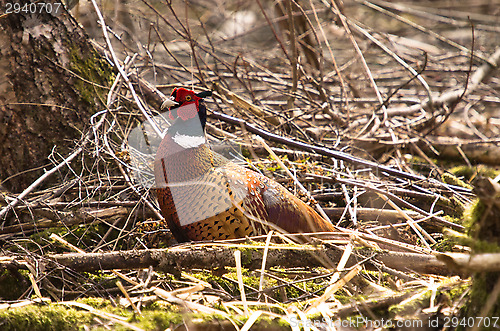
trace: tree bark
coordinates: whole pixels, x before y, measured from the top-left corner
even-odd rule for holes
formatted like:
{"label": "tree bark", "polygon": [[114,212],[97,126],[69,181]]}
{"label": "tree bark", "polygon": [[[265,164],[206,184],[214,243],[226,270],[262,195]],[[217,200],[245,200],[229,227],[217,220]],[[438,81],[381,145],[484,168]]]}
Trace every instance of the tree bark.
{"label": "tree bark", "polygon": [[[43,173],[42,167],[49,164],[48,157],[54,150],[64,156],[71,150],[89,121],[91,115],[103,107],[101,102],[112,75],[110,65],[99,57],[88,41],[88,37],[62,5],[56,6],[62,2],[44,1],[45,6],[25,0],[11,1],[0,0],[0,6],[7,11],[0,20],[0,78],[0,124],[0,179],[4,188],[16,192],[26,187]],[[13,3],[19,4],[21,10],[16,14]]]}
{"label": "tree bark", "polygon": [[[500,273],[497,260],[500,239],[500,184],[489,178],[479,177],[474,184],[474,190],[477,194],[479,200],[471,213],[471,224],[469,230],[469,235],[475,240],[475,244],[472,248],[473,253],[479,255],[473,256],[468,262],[481,259],[484,269],[474,268],[473,282],[469,299],[469,303],[465,310],[466,317],[496,317],[500,316]],[[480,254],[483,253],[491,253],[493,250],[496,254]],[[485,256],[488,261],[484,260]]]}

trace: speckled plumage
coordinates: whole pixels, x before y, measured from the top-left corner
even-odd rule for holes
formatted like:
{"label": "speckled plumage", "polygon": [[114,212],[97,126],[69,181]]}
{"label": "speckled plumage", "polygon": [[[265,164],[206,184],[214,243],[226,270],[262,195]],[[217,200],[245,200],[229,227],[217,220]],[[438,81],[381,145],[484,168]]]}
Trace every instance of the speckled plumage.
{"label": "speckled plumage", "polygon": [[[156,192],[161,211],[177,241],[231,239],[248,236],[263,234],[272,228],[279,228],[291,233],[298,232],[333,231],[334,227],[320,216],[315,211],[276,182],[258,173],[240,166],[228,160],[221,155],[212,151],[206,143],[193,148],[182,148],[172,138],[172,133],[170,129],[158,148],[155,164]],[[192,133],[199,130],[186,129],[186,121],[201,121],[197,118],[186,119],[176,119],[173,125],[177,125],[175,132],[186,130]],[[182,89],[176,96],[176,101],[183,104],[181,96],[190,91]],[[202,122],[201,134],[203,134],[204,122]]]}

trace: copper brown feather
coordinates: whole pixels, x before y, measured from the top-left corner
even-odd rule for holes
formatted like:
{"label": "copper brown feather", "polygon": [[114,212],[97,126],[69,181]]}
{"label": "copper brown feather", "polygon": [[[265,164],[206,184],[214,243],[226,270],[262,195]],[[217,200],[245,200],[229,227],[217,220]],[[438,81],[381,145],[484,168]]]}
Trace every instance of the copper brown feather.
{"label": "copper brown feather", "polygon": [[272,229],[282,229],[289,233],[304,232],[334,231],[332,224],[324,219],[310,207],[276,182],[258,173],[240,166],[211,150],[204,139],[204,129],[206,117],[206,110],[201,98],[192,91],[180,88],[173,91],[174,100],[181,106],[171,108],[170,116],[174,121],[159,146],[155,160],[155,174],[157,198],[163,215],[172,233],[179,242],[209,240],[230,239],[262,234]]}

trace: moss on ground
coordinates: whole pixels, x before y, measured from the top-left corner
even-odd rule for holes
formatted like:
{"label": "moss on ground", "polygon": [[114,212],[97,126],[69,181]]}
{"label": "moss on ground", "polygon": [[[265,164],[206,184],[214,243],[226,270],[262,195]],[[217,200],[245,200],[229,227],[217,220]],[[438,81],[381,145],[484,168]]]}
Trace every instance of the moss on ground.
{"label": "moss on ground", "polygon": [[444,182],[448,184],[466,188],[471,189],[472,189],[472,186],[469,184],[465,182],[460,178],[450,173],[443,173],[442,177],[441,175],[443,182]]}
{"label": "moss on ground", "polygon": [[500,171],[484,165],[479,165],[472,167],[465,165],[460,165],[449,169],[450,173],[458,177],[462,177],[464,181],[469,182],[479,175],[479,176],[483,176],[487,177],[494,178],[500,174]]}
{"label": "moss on ground", "polygon": [[[97,316],[85,310],[54,303],[48,304],[33,304],[17,308],[11,308],[0,311],[0,329],[8,331],[11,330],[20,330],[41,331],[52,330],[56,331],[69,330],[84,330],[86,326],[99,329],[96,319],[93,319]],[[152,304],[142,308],[141,316],[137,315],[130,309],[113,306],[110,301],[102,298],[89,297],[84,299],[77,300],[77,302],[88,305],[102,312],[108,313],[127,318],[125,322],[146,330],[164,330],[172,326],[183,322],[187,315],[181,314],[177,306],[170,305]],[[111,327],[115,330],[130,330],[130,328],[120,324],[116,323]],[[98,317],[101,321],[106,322],[106,318]]]}
{"label": "moss on ground", "polygon": [[84,330],[84,325],[88,324],[92,321],[93,315],[85,312],[55,304],[50,304],[45,306],[39,305],[33,305],[0,311],[0,329],[5,331],[16,330],[45,331],[80,330]]}
{"label": "moss on ground", "polygon": [[[22,307],[7,309],[0,311],[0,329],[7,331],[27,330],[34,331],[45,331],[84,330],[88,329],[97,330],[108,330],[101,323],[108,324],[108,320],[85,310],[54,303],[47,304],[33,304]],[[85,298],[76,301],[88,305],[102,312],[117,315],[126,318],[126,323],[144,330],[160,331],[175,327],[186,322],[197,326],[197,329],[203,329],[214,326],[224,326],[224,329],[232,329],[232,325],[229,320],[220,316],[212,315],[190,314],[183,311],[176,306],[163,302],[158,302],[142,307],[141,315],[136,315],[130,308],[120,308],[112,305],[110,301],[102,298]],[[269,327],[280,330],[288,327],[287,323],[278,319],[273,319],[263,316],[255,324],[257,329],[265,330]],[[117,323],[112,323],[108,326],[113,330],[131,330],[128,326]],[[230,317],[241,327],[248,318],[240,315]]]}

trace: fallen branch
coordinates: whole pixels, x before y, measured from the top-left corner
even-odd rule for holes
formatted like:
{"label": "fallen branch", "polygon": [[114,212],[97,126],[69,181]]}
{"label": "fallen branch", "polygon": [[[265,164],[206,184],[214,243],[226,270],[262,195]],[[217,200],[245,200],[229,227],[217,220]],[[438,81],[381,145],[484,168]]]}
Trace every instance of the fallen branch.
{"label": "fallen branch", "polygon": [[[217,246],[213,244],[197,244],[188,246],[182,246],[166,249],[158,249],[117,251],[101,253],[75,253],[46,255],[46,257],[60,265],[70,268],[76,271],[85,271],[89,272],[101,270],[145,268],[152,266],[161,271],[178,275],[180,269],[215,269],[235,266],[234,258],[234,252],[237,248],[243,251],[242,266],[247,269],[256,270],[261,268],[264,249],[264,246],[235,245]],[[316,246],[281,246],[271,245],[267,254],[267,265],[282,266],[289,268],[298,267],[324,267],[316,257],[321,255],[326,256],[335,264],[340,260],[343,251],[336,247]],[[446,274],[450,272],[443,262],[439,261],[432,254],[407,253],[388,251],[381,251],[373,254],[375,259],[390,268],[407,272]],[[350,257],[346,267],[351,267],[358,262],[355,257]],[[366,263],[370,265],[369,258]]]}
{"label": "fallen branch", "polygon": [[79,224],[84,224],[105,219],[112,223],[115,220],[119,218],[124,218],[135,210],[133,207],[121,207],[115,206],[115,207],[99,209],[90,209],[85,207],[75,211],[60,211],[46,208],[33,210],[33,214],[42,218],[35,223],[33,222],[28,222],[6,226],[0,229],[0,234],[16,233],[23,232],[23,233],[47,228],[63,226],[70,227]]}
{"label": "fallen branch", "polygon": [[500,253],[496,253],[474,254],[474,255],[463,253],[443,253],[436,255],[437,259],[445,263],[452,269],[457,271],[478,272],[500,272]]}

